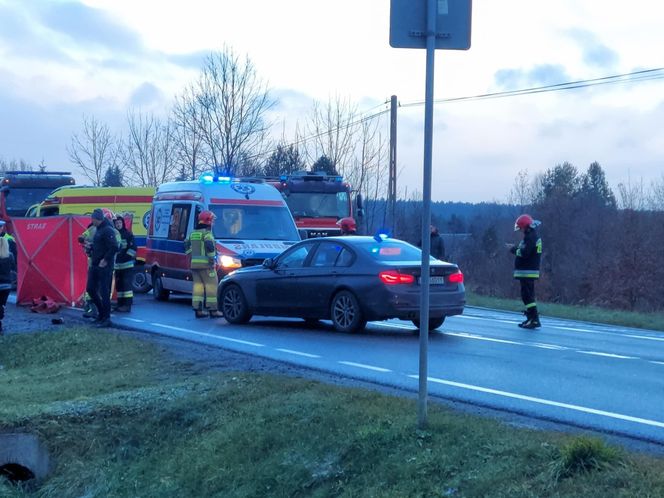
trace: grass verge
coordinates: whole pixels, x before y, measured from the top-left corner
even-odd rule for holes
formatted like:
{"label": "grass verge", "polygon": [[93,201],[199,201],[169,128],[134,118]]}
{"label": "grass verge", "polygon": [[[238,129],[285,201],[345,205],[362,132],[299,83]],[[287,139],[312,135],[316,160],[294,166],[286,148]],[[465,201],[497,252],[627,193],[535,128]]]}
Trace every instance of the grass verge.
{"label": "grass verge", "polygon": [[605,445],[602,441],[511,427],[502,423],[452,411],[439,406],[429,406],[429,429],[416,431],[416,403],[412,400],[390,397],[370,391],[326,385],[306,379],[237,372],[211,372],[172,357],[166,349],[119,334],[80,329],[58,333],[5,336],[0,341],[0,430],[19,430],[37,434],[47,446],[55,463],[51,476],[34,488],[11,485],[0,478],[0,497],[113,497],[128,496],[153,497],[378,496],[382,497],[439,496],[607,496],[664,496],[664,459],[627,453]]}
{"label": "grass verge", "polygon": [[[576,320],[655,330],[664,331],[664,313],[642,313],[607,309],[594,306],[576,306],[542,302],[538,302],[538,308],[541,315]],[[483,296],[467,291],[466,296],[468,305],[502,310],[519,312],[523,310],[523,305],[520,300]]]}

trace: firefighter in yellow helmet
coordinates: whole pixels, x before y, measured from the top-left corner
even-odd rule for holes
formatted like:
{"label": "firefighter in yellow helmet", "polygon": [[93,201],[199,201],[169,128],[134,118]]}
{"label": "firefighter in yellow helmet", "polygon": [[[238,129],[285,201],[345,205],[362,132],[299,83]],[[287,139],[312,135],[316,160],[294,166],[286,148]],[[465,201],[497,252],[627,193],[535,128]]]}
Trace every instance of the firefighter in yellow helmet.
{"label": "firefighter in yellow helmet", "polygon": [[193,285],[192,305],[196,318],[210,317],[214,318],[224,316],[218,311],[217,298],[217,291],[218,279],[216,269],[216,256],[215,241],[211,231],[215,216],[211,211],[205,210],[198,215],[198,225],[185,240],[185,254],[189,254]]}

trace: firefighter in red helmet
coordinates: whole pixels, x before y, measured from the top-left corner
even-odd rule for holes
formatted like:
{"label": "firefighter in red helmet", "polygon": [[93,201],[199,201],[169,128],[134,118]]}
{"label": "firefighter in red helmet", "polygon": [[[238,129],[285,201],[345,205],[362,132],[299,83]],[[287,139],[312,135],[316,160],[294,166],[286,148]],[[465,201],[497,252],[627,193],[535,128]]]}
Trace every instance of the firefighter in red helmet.
{"label": "firefighter in red helmet", "polygon": [[190,255],[190,267],[192,275],[193,285],[192,305],[196,318],[210,317],[214,318],[224,316],[218,311],[217,296],[218,277],[216,270],[216,255],[215,240],[211,231],[215,216],[211,211],[205,210],[198,215],[198,224],[185,241],[185,254]]}
{"label": "firefighter in red helmet", "polygon": [[515,279],[519,280],[521,289],[521,297],[525,307],[526,320],[520,323],[519,327],[533,329],[541,327],[535,296],[535,281],[539,278],[542,249],[542,239],[538,236],[536,228],[540,225],[539,221],[535,220],[528,214],[522,214],[515,220],[514,230],[523,232],[523,239],[518,245],[508,244],[511,253],[515,255],[515,259],[513,275]]}
{"label": "firefighter in red helmet", "polygon": [[341,231],[341,235],[356,235],[356,224],[355,220],[351,217],[345,217],[338,220],[336,224],[340,227]]}

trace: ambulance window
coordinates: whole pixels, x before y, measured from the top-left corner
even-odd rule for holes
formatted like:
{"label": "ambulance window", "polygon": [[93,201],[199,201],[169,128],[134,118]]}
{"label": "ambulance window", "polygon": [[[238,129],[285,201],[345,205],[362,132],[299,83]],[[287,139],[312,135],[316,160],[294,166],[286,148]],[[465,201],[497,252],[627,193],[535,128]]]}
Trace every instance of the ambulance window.
{"label": "ambulance window", "polygon": [[187,204],[174,204],[171,213],[171,218],[168,235],[168,240],[175,240],[182,241],[186,239],[190,210],[191,212],[191,205]]}

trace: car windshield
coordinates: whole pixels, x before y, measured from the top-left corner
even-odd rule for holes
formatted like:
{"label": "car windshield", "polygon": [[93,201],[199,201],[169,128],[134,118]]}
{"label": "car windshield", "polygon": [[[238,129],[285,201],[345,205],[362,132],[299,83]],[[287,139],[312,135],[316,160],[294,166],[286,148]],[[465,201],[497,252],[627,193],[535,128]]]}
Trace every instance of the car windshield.
{"label": "car windshield", "polygon": [[10,216],[24,216],[26,212],[33,204],[37,204],[41,202],[50,194],[54,187],[41,188],[37,187],[31,187],[29,188],[12,188],[6,191],[5,194],[6,210]]}
{"label": "car windshield", "polygon": [[209,209],[217,216],[213,226],[213,234],[215,238],[221,239],[281,240],[288,241],[299,241],[299,236],[287,207],[234,205],[210,205]]}
{"label": "car windshield", "polygon": [[[421,261],[422,253],[420,249],[403,241],[395,240],[383,240],[379,242],[368,238],[366,240],[358,241],[354,246],[370,255],[375,260],[381,262],[412,261]],[[435,258],[431,257],[430,260],[435,262]]]}
{"label": "car windshield", "polygon": [[337,218],[337,219],[349,216],[349,204],[347,192],[338,192],[322,193],[304,192],[302,193],[292,192],[285,196],[286,203],[294,217],[308,217],[317,218],[324,217]]}

